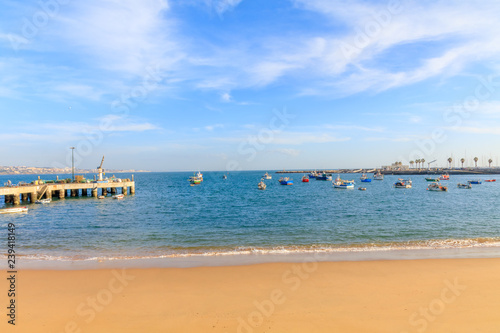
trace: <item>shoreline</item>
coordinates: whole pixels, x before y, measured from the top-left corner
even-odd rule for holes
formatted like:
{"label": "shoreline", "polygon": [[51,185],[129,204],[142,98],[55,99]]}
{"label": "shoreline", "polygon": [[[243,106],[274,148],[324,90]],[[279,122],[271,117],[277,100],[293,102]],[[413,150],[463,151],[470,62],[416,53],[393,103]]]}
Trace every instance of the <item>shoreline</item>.
{"label": "shoreline", "polygon": [[[16,326],[16,332],[167,332],[229,332],[246,333],[269,332],[397,332],[401,333],[426,332],[496,332],[500,324],[500,286],[497,281],[500,270],[500,258],[490,259],[454,259],[388,260],[345,262],[277,263],[235,266],[178,268],[106,269],[72,271],[24,270],[19,272]],[[9,332],[12,327],[5,318],[0,324],[1,331]],[[7,293],[1,293],[0,302],[7,304]],[[0,288],[7,288],[7,281],[3,281]]]}
{"label": "shoreline", "polygon": [[[136,269],[177,268],[212,267],[240,266],[279,263],[318,262],[358,262],[387,260],[391,261],[441,259],[473,259],[500,258],[500,246],[487,246],[485,247],[450,248],[402,249],[359,251],[317,251],[286,253],[259,253],[204,255],[199,254],[195,255],[148,257],[122,258],[94,258],[74,260],[70,259],[55,260],[49,259],[26,259],[18,256],[18,266],[20,270],[78,270],[113,269],[121,268]],[[0,269],[6,269],[6,257],[0,257]]]}

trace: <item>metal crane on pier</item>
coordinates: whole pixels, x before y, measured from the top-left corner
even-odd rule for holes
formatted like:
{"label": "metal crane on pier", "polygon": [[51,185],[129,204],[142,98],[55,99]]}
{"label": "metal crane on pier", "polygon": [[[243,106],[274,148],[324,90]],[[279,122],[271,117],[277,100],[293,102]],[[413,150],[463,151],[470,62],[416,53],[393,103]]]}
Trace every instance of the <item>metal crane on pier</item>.
{"label": "metal crane on pier", "polygon": [[103,179],[103,177],[104,169],[102,168],[104,160],[104,154],[100,165],[100,166],[97,167],[98,177],[98,181],[102,181]]}
{"label": "metal crane on pier", "polygon": [[430,164],[435,162],[438,160],[434,160],[432,161],[431,161],[427,163],[428,165],[428,171],[430,168]]}

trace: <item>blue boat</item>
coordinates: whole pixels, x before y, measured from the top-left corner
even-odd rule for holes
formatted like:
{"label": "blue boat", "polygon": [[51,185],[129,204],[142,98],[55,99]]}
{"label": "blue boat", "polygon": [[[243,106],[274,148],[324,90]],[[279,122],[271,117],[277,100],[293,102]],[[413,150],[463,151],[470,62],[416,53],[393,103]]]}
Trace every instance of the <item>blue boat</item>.
{"label": "blue boat", "polygon": [[472,180],[467,182],[470,184],[481,184],[483,183],[479,180]]}
{"label": "blue boat", "polygon": [[360,178],[361,182],[371,182],[371,178],[368,178],[366,174],[363,174]]}
{"label": "blue boat", "polygon": [[283,185],[293,185],[293,181],[287,177],[283,177],[279,179],[280,184]]}
{"label": "blue boat", "polygon": [[321,175],[316,176],[316,180],[319,180],[332,181],[332,175],[327,175],[326,173],[322,173]]}

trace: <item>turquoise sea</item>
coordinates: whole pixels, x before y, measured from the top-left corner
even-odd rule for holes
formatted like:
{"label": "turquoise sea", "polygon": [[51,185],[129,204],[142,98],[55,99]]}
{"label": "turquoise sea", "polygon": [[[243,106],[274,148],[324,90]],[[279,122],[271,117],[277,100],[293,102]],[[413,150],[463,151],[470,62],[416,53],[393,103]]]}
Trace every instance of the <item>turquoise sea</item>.
{"label": "turquoise sea", "polygon": [[[355,252],[421,249],[500,248],[500,217],[498,204],[500,197],[500,176],[451,176],[449,181],[441,181],[450,188],[448,192],[432,192],[425,190],[428,184],[422,176],[412,176],[413,189],[395,189],[393,185],[398,176],[386,176],[384,180],[361,183],[358,174],[341,175],[343,179],[354,179],[357,186],[367,187],[366,191],[334,189],[331,182],[311,179],[309,183],[301,183],[301,174],[292,174],[294,186],[283,186],[278,183],[279,174],[271,173],[274,179],[266,180],[267,190],[257,190],[257,184],[265,171],[231,172],[226,180],[222,179],[223,172],[205,172],[202,185],[190,186],[187,180],[193,173],[135,173],[136,194],[122,200],[83,198],[54,199],[50,205],[28,204],[29,210],[27,214],[0,215],[0,227],[6,232],[8,222],[16,224],[18,256],[24,259],[86,261],[141,258],[172,258],[202,256],[233,256],[249,254],[267,254]],[[499,177],[499,182],[474,185],[471,190],[457,188],[457,183],[473,179],[485,179]],[[35,180],[36,176],[0,176],[0,183]],[[55,175],[40,176],[45,180],[55,179]],[[129,178],[131,174],[116,174],[117,177]],[[2,197],[0,207],[5,205]]]}

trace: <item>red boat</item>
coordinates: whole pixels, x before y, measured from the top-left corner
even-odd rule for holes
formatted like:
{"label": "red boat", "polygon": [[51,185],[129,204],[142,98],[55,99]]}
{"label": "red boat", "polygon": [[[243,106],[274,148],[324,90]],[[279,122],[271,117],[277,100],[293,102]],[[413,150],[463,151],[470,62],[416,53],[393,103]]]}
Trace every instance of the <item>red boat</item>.
{"label": "red boat", "polygon": [[302,182],[309,182],[309,180],[308,176],[303,176],[302,178]]}
{"label": "red boat", "polygon": [[496,179],[488,179],[490,180],[485,180],[485,182],[496,182]]}

